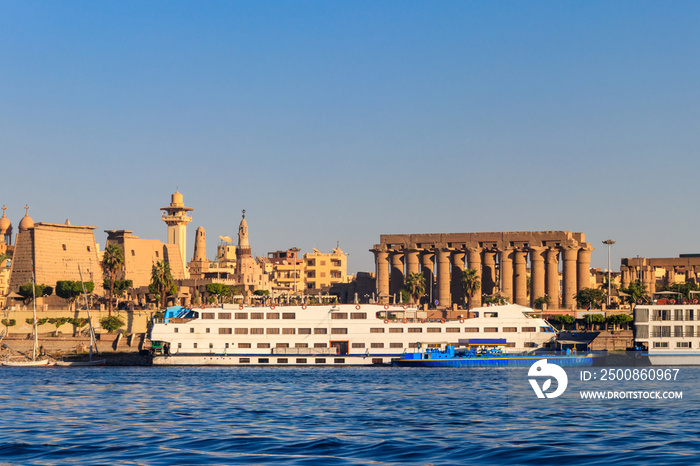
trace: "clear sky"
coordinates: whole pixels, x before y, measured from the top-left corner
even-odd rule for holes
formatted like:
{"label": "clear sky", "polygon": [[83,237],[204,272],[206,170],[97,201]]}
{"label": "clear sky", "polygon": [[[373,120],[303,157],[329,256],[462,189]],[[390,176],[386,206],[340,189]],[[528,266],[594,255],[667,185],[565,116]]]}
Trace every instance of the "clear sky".
{"label": "clear sky", "polygon": [[700,2],[674,1],[268,1],[0,1],[0,199],[16,229],[28,202],[33,220],[97,226],[96,239],[104,247],[107,229],[126,229],[143,238],[167,239],[160,211],[177,187],[194,213],[188,232],[189,260],[197,226],[207,229],[208,257],[214,257],[219,235],[236,236],[241,210],[246,209],[254,255],[294,246],[328,252],[338,243],[349,255],[349,272],[375,270],[371,248],[383,233],[406,233],[557,230],[584,232],[594,247],[592,266],[607,267],[607,248],[600,241],[613,238],[613,268],[618,271],[620,257],[671,257],[700,250],[697,180],[700,176]]}

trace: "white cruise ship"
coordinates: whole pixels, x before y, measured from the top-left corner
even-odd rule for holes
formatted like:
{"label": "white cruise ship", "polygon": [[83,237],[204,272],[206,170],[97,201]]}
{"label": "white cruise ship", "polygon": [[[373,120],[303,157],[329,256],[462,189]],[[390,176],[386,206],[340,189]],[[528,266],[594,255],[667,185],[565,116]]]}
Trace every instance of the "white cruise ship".
{"label": "white cruise ship", "polygon": [[673,293],[665,292],[655,294],[651,304],[637,304],[634,309],[634,331],[635,345],[640,348],[647,348],[649,360],[652,365],[700,365],[700,301],[691,294],[691,299],[684,299]]}
{"label": "white cruise ship", "polygon": [[467,344],[469,339],[490,338],[506,339],[506,351],[514,353],[535,351],[556,338],[556,331],[545,319],[528,316],[532,309],[517,305],[508,305],[472,309],[471,318],[426,320],[426,313],[407,306],[390,306],[367,304],[276,306],[259,307],[231,304],[215,307],[190,309],[179,307],[168,308],[163,319],[155,320],[151,332],[151,340],[156,351],[153,361],[153,365],[359,365],[388,364],[409,349],[424,347],[441,347],[447,344]]}

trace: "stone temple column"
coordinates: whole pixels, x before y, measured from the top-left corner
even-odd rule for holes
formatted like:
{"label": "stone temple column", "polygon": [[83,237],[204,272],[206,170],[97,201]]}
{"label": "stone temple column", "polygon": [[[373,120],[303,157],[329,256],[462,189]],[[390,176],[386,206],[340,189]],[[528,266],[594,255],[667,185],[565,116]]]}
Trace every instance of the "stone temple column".
{"label": "stone temple column", "polygon": [[562,302],[562,307],[566,309],[572,309],[576,303],[574,297],[576,293],[576,266],[579,247],[577,246],[569,246],[562,249],[563,259],[563,279]]}
{"label": "stone temple column", "polygon": [[462,274],[465,268],[465,251],[454,251],[451,256],[452,260],[451,283],[452,302],[457,303],[465,303],[463,289],[461,285],[461,280]]}
{"label": "stone temple column", "polygon": [[542,247],[531,247],[530,250],[531,276],[531,280],[530,307],[534,306],[534,301],[545,296],[545,255],[548,248]]}
{"label": "stone temple column", "polygon": [[385,303],[388,301],[389,293],[389,254],[387,250],[375,249],[371,251],[375,253],[376,271],[376,276],[377,290],[379,297],[379,301]]}
{"label": "stone temple column", "polygon": [[624,288],[628,288],[630,283],[630,272],[628,267],[626,266],[622,266],[620,267],[621,273],[621,286]]}
{"label": "stone temple column", "polygon": [[513,259],[514,249],[510,248],[506,248],[498,252],[500,255],[500,291],[502,295],[504,295],[509,302],[514,302],[513,297]]}
{"label": "stone temple column", "polygon": [[433,262],[434,252],[430,250],[425,250],[421,255],[421,270],[425,278],[426,296],[434,301],[431,290],[435,282],[434,271],[434,266]]}
{"label": "stone temple column", "polygon": [[389,291],[392,297],[395,296],[400,299],[400,292],[404,287],[404,281],[403,252],[399,251],[392,251],[390,254],[391,265],[390,274],[390,289]]}
{"label": "stone temple column", "polygon": [[546,286],[545,293],[550,298],[549,307],[556,309],[560,307],[560,296],[559,273],[559,250],[556,248],[549,248],[546,252]]}
{"label": "stone temple column", "polygon": [[519,249],[514,252],[514,300],[516,304],[527,306],[528,302],[527,295],[527,264],[526,260],[527,256],[527,250]]}
{"label": "stone temple column", "polygon": [[[479,248],[471,247],[467,248],[468,268],[476,270],[480,278],[482,278],[481,255],[482,250]],[[483,290],[483,283],[480,288],[474,295],[472,298],[472,307],[480,307],[482,302],[481,298]]]}
{"label": "stone temple column", "polygon": [[491,250],[483,250],[482,275],[482,287],[483,293],[490,295],[494,293],[495,281],[495,251]]}
{"label": "stone temple column", "polygon": [[413,273],[419,273],[420,269],[419,254],[419,250],[415,249],[408,249],[405,254],[406,268],[406,272],[407,276]]}
{"label": "stone temple column", "polygon": [[590,279],[590,271],[591,253],[593,249],[588,244],[578,250],[577,269],[577,292],[584,288],[591,288]]}
{"label": "stone temple column", "polygon": [[437,284],[438,286],[437,293],[440,307],[447,307],[451,306],[450,281],[450,250],[446,248],[439,248],[437,252],[437,257],[438,275]]}

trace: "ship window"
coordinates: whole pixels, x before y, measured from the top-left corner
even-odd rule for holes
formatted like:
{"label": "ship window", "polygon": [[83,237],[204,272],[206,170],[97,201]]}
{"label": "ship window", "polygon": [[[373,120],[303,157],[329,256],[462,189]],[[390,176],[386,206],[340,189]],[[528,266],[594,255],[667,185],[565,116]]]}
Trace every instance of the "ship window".
{"label": "ship window", "polygon": [[283,319],[295,319],[295,313],[283,313],[282,316]]}
{"label": "ship window", "polygon": [[537,343],[533,342],[527,342],[523,345],[528,348],[533,348],[537,347]]}
{"label": "ship window", "polygon": [[479,328],[473,327],[468,327],[464,329],[466,333],[477,333],[479,332]]}
{"label": "ship window", "polygon": [[257,346],[257,348],[270,348],[270,344],[268,343],[258,343]]}
{"label": "ship window", "polygon": [[685,329],[685,336],[688,337],[694,337],[694,327],[692,326],[686,326]]}
{"label": "ship window", "polygon": [[498,332],[498,328],[496,327],[485,327],[484,330],[485,333],[494,333]]}
{"label": "ship window", "polygon": [[439,327],[429,327],[431,328],[427,328],[427,333],[441,333],[441,328]]}
{"label": "ship window", "polygon": [[244,334],[248,334],[248,329],[246,328],[235,328],[235,334],[240,335]]}
{"label": "ship window", "polygon": [[327,329],[325,328],[315,328],[314,330],[314,334],[327,334]]}
{"label": "ship window", "polygon": [[326,360],[325,358],[315,358],[315,363],[318,364],[325,364]]}
{"label": "ship window", "polygon": [[384,333],[384,328],[370,328],[370,333]]}
{"label": "ship window", "polygon": [[415,342],[413,343],[409,343],[408,346],[410,348],[418,348],[419,343]]}
{"label": "ship window", "polygon": [[287,364],[288,362],[288,358],[278,358],[277,361],[277,363],[282,364]]}
{"label": "ship window", "polygon": [[296,363],[299,364],[303,364],[307,363],[307,359],[305,358],[296,358]]}
{"label": "ship window", "polygon": [[399,327],[392,327],[394,328],[389,328],[389,333],[403,333],[403,328]]}
{"label": "ship window", "polygon": [[408,328],[408,333],[422,333],[422,328]]}
{"label": "ship window", "polygon": [[299,328],[298,330],[298,334],[311,334],[311,329],[309,328]]}
{"label": "ship window", "polygon": [[250,318],[253,319],[263,319],[264,317],[264,313],[258,312],[254,312],[250,314]]}
{"label": "ship window", "polygon": [[238,347],[244,349],[249,349],[251,348],[251,344],[249,343],[240,343],[239,342]]}
{"label": "ship window", "polygon": [[[517,327],[504,327],[503,330],[503,332],[517,332]],[[541,327],[541,329],[543,328],[545,327]]]}
{"label": "ship window", "polygon": [[660,342],[656,341],[655,343],[654,341],[654,348],[668,348],[668,342]]}
{"label": "ship window", "polygon": [[264,334],[264,328],[251,328],[250,330],[250,334],[253,334],[260,335]]}
{"label": "ship window", "polygon": [[[232,334],[232,329],[230,328],[219,328],[219,334]],[[207,330],[209,330],[208,328]]]}
{"label": "ship window", "polygon": [[681,326],[674,326],[674,336],[677,337],[683,337],[683,327]]}
{"label": "ship window", "polygon": [[331,316],[332,319],[348,319],[348,313],[332,313]]}
{"label": "ship window", "polygon": [[209,343],[209,348],[212,349],[213,349],[213,344],[211,343]]}
{"label": "ship window", "polygon": [[269,363],[269,358],[259,358],[258,361],[258,363],[262,364],[266,364]]}
{"label": "ship window", "polygon": [[295,334],[295,329],[293,328],[283,328],[282,330],[282,334]]}
{"label": "ship window", "polygon": [[190,327],[190,333],[194,333],[194,328]]}
{"label": "ship window", "polygon": [[278,328],[267,328],[266,331],[267,334],[278,334],[280,333],[280,329]]}
{"label": "ship window", "polygon": [[289,344],[287,343],[277,343],[275,347],[278,348],[289,348]]}
{"label": "ship window", "polygon": [[174,333],[179,333],[179,330],[176,326],[174,329]]}
{"label": "ship window", "polygon": [[359,312],[355,312],[351,313],[351,319],[367,319],[367,314],[363,312],[357,313]]}
{"label": "ship window", "polygon": [[689,321],[693,321],[694,319],[694,310],[692,309],[687,309],[686,312],[686,316],[685,320]]}
{"label": "ship window", "polygon": [[243,364],[250,363],[250,358],[239,358],[239,363]]}
{"label": "ship window", "polygon": [[279,313],[267,313],[266,317],[268,318],[266,319],[278,319],[280,318]]}
{"label": "ship window", "polygon": [[345,359],[343,358],[334,358],[334,363],[337,364],[343,364],[345,363]]}
{"label": "ship window", "polygon": [[378,343],[374,342],[376,343],[371,343],[371,348],[384,348],[384,343]]}
{"label": "ship window", "polygon": [[352,348],[358,349],[361,348],[365,348],[365,343],[352,343]]}
{"label": "ship window", "polygon": [[372,358],[372,364],[383,364],[383,358]]}
{"label": "ship window", "polygon": [[685,341],[681,342],[677,342],[676,345],[677,348],[690,348],[691,346],[691,342]]}
{"label": "ship window", "polygon": [[218,319],[224,320],[230,320],[231,318],[231,313],[229,312],[222,312],[218,313]]}
{"label": "ship window", "polygon": [[327,348],[327,343],[314,343],[314,348]]}
{"label": "ship window", "polygon": [[248,318],[248,314],[246,313],[235,313],[235,318],[238,319],[246,319]]}
{"label": "ship window", "polygon": [[536,328],[534,327],[522,327],[521,332],[526,333],[531,332],[535,332],[536,330]]}
{"label": "ship window", "polygon": [[403,344],[401,343],[390,343],[390,348],[403,348]]}
{"label": "ship window", "polygon": [[225,343],[225,348],[228,349],[229,347],[229,343]]}
{"label": "ship window", "polygon": [[308,348],[308,343],[296,343],[295,346],[295,348]]}
{"label": "ship window", "polygon": [[205,333],[210,333],[210,328],[206,328],[205,331]]}
{"label": "ship window", "polygon": [[346,334],[348,333],[348,329],[346,328],[332,328],[331,330],[331,334]]}
{"label": "ship window", "polygon": [[196,350],[197,346],[197,343],[194,343],[193,345],[193,349],[194,347]]}
{"label": "ship window", "polygon": [[215,313],[211,312],[204,312],[201,314],[201,318],[204,319],[215,319]]}
{"label": "ship window", "polygon": [[446,333],[459,333],[460,331],[461,330],[457,327],[449,327],[447,328],[446,329]]}
{"label": "ship window", "polygon": [[683,320],[683,310],[681,309],[676,309],[674,313],[674,320],[678,321]]}
{"label": "ship window", "polygon": [[512,348],[516,346],[514,342],[507,342],[506,345],[507,348]]}
{"label": "ship window", "polygon": [[178,343],[178,348],[182,348],[182,343]]}

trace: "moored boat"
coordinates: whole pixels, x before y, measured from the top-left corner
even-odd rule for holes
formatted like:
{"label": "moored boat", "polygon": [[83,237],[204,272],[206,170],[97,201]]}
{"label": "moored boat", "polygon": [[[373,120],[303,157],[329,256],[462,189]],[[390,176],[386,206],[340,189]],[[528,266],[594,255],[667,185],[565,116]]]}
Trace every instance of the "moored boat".
{"label": "moored boat", "polygon": [[464,347],[458,348],[451,344],[446,345],[444,349],[428,348],[417,351],[404,353],[401,358],[393,360],[393,365],[403,367],[477,367],[500,366],[530,366],[538,360],[543,359],[561,366],[591,366],[596,354],[589,352],[581,354],[576,354],[569,351],[541,352],[510,354],[505,351],[506,341],[502,339],[471,339],[460,342]]}

